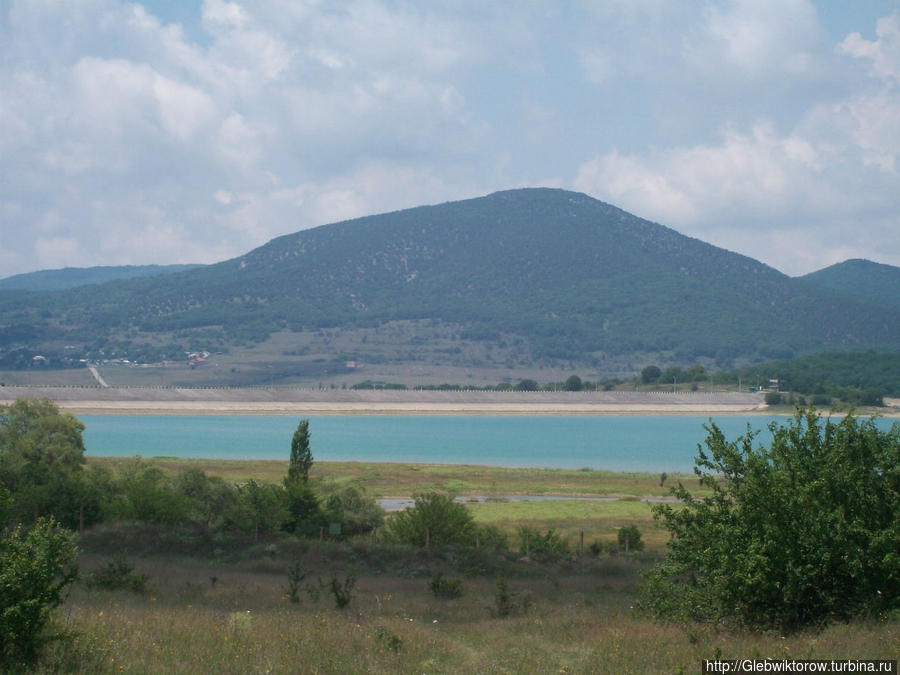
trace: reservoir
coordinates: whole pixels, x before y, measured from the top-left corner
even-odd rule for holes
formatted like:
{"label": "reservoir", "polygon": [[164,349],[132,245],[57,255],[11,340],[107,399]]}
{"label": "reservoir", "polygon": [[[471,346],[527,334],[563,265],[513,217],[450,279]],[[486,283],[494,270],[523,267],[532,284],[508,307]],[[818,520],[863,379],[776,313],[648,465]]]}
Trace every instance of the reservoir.
{"label": "reservoir", "polygon": [[[497,466],[608,470],[626,472],[692,472],[698,444],[703,443],[710,418],[698,416],[582,416],[499,417],[475,416],[310,416],[311,448],[316,461],[350,461],[466,464]],[[288,460],[292,435],[300,418],[277,416],[213,416],[81,415],[87,456],[164,456],[188,458]],[[730,442],[749,429],[761,431],[756,442],[768,445],[772,437],[766,428],[773,418],[762,416],[718,416],[713,419]],[[891,427],[893,420],[880,419],[875,421],[884,431]],[[776,418],[783,425],[788,418]]]}

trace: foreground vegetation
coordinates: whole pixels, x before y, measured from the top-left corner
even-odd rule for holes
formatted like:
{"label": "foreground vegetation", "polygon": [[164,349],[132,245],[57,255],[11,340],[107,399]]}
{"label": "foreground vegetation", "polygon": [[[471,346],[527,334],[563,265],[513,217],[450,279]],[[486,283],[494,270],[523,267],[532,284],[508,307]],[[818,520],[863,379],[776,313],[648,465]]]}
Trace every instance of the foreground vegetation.
{"label": "foreground vegetation", "polygon": [[[577,563],[510,563],[483,573],[460,571],[452,550],[432,554],[400,548],[370,548],[364,561],[361,546],[310,543],[301,553],[284,545],[274,557],[259,549],[247,549],[243,559],[231,563],[160,555],[135,560],[136,568],[150,577],[150,588],[142,594],[75,587],[65,608],[65,628],[76,636],[45,656],[46,669],[71,665],[84,672],[262,673],[266,672],[375,673],[541,672],[644,673],[697,673],[703,658],[769,657],[774,658],[844,658],[851,656],[895,658],[900,644],[900,618],[884,616],[786,634],[738,630],[691,622],[669,623],[654,621],[634,611],[638,573],[653,559],[636,555],[585,559]],[[349,605],[340,611],[328,590],[302,591],[299,603],[289,601],[287,570],[299,559],[314,590],[338,567],[341,577],[355,567],[357,579]],[[461,580],[463,595],[457,599],[436,597],[429,583],[438,571]],[[508,615],[500,616],[497,594],[499,578],[507,579]],[[84,556],[83,568],[95,562]]]}
{"label": "foreground vegetation", "polygon": [[[393,465],[313,464],[308,423],[299,423],[287,462],[254,464],[124,460],[84,463],[80,423],[45,400],[15,403],[0,413],[0,517],[24,526],[0,540],[0,634],[4,636],[1,667],[77,672],[695,672],[703,658],[895,658],[900,648],[900,566],[895,549],[900,536],[900,427],[886,433],[853,418],[823,424],[811,410],[776,428],[771,448],[754,447],[752,435],[728,442],[712,424],[694,477]],[[617,496],[613,501],[505,501],[520,490]],[[414,496],[414,505],[387,518],[371,495],[397,494],[397,484]],[[446,493],[451,486],[473,495],[490,486],[488,502],[460,503]],[[646,504],[634,495],[661,495],[672,484],[680,503]],[[54,518],[74,521],[79,537],[56,526]],[[75,542],[82,576],[74,582]],[[72,592],[55,614],[66,586]]]}

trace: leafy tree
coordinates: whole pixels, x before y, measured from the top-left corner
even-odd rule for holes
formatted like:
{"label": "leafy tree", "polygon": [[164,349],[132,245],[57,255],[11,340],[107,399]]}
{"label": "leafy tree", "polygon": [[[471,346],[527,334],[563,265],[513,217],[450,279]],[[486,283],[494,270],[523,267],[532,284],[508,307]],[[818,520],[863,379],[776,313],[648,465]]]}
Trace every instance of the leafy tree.
{"label": "leafy tree", "polygon": [[11,532],[0,535],[0,670],[17,671],[34,663],[43,645],[52,639],[45,630],[54,610],[63,600],[63,591],[78,575],[74,564],[77,551],[74,540],[74,534],[63,529],[51,518],[40,518],[27,534],[20,525]]}
{"label": "leafy tree", "polygon": [[45,399],[21,399],[8,406],[0,407],[0,484],[4,485],[14,497],[13,518],[21,522],[34,522],[39,515],[53,515],[57,520],[70,527],[76,526],[86,503],[90,502],[89,512],[96,513],[96,495],[92,496],[83,478],[82,467],[85,462],[82,434],[85,426],[71,414],[61,414],[55,402]]}
{"label": "leafy tree", "polygon": [[159,468],[151,465],[137,457],[119,468],[118,492],[108,497],[104,508],[109,517],[115,519],[133,520],[150,523],[175,524],[189,522],[193,504],[191,498],[177,489],[170,478]]}
{"label": "leafy tree", "polygon": [[285,496],[287,516],[283,525],[284,530],[298,535],[309,536],[317,534],[320,528],[326,525],[321,509],[318,496],[309,484],[300,479],[296,480],[285,479]]}
{"label": "leafy tree", "polygon": [[563,387],[565,391],[582,391],[584,388],[584,384],[581,379],[578,375],[571,375],[565,382]]}
{"label": "leafy tree", "polygon": [[642,369],[641,374],[641,381],[645,384],[652,383],[658,381],[662,373],[659,367],[653,365],[649,365]]}
{"label": "leafy tree", "polygon": [[313,459],[310,447],[309,421],[305,418],[299,424],[292,438],[291,447],[290,462],[288,472],[288,480],[292,481],[297,480],[308,481],[309,471],[313,463]]}
{"label": "leafy tree", "polygon": [[700,448],[694,471],[712,496],[695,499],[681,483],[673,492],[682,502],[680,509],[665,504],[653,508],[671,534],[667,559],[649,575],[643,594],[643,605],[656,614],[711,620],[730,619],[753,627],[789,630],[834,619],[843,620],[858,614],[900,608],[900,425],[881,432],[872,420],[860,421],[849,415],[839,422],[823,421],[812,411],[799,411],[784,427],[773,422],[771,447],[753,446],[757,433],[750,432],[729,443],[713,422],[707,427],[706,450]]}
{"label": "leafy tree", "polygon": [[342,536],[348,536],[370,532],[374,529],[380,527],[384,521],[384,511],[373,498],[367,497],[358,490],[352,487],[348,487],[328,497],[324,509],[324,517],[330,523],[340,523]]}
{"label": "leafy tree", "polygon": [[414,495],[414,506],[392,515],[387,521],[388,535],[400,542],[415,546],[425,546],[426,541],[433,545],[445,545],[449,544],[474,545],[476,533],[476,526],[470,511],[462,504],[455,502],[452,496],[432,492]]}
{"label": "leafy tree", "polygon": [[241,530],[254,532],[254,538],[259,539],[260,533],[270,533],[279,529],[285,522],[287,518],[286,495],[282,486],[260,483],[252,479],[238,489],[239,509],[232,514],[232,522]]}
{"label": "leafy tree", "polygon": [[531,379],[523,379],[514,387],[515,391],[539,391],[539,384],[535,380]]}
{"label": "leafy tree", "polygon": [[207,534],[220,529],[225,525],[228,515],[237,506],[238,494],[234,486],[227,483],[221,478],[207,476],[203,470],[198,468],[190,468],[181,472],[176,478],[174,487],[177,492],[187,498],[189,502],[189,518],[201,526]]}

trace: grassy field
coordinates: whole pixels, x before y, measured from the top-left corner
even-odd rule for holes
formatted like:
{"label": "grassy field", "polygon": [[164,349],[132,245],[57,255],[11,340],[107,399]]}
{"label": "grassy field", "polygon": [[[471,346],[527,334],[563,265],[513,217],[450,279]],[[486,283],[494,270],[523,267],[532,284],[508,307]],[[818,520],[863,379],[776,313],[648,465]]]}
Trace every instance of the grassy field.
{"label": "grassy field", "polygon": [[[165,673],[695,673],[705,658],[896,658],[900,650],[900,616],[875,616],[794,634],[760,633],[723,626],[657,623],[635,609],[641,574],[663,556],[666,535],[653,520],[649,505],[636,496],[663,496],[676,477],[669,477],[662,488],[659,476],[585,471],[542,471],[461,466],[321,462],[314,465],[313,481],[324,489],[353,484],[374,496],[404,496],[429,489],[452,490],[465,495],[494,495],[492,501],[468,504],[477,522],[498,526],[510,535],[510,554],[456,549],[416,549],[385,544],[371,537],[349,542],[309,541],[282,536],[259,542],[222,537],[200,538],[177,528],[165,531],[121,525],[95,527],[80,538],[83,577],[119,553],[150,579],[145,593],[91,589],[79,581],[61,610],[60,620],[69,637],[53,646],[42,663],[44,671]],[[156,460],[169,471],[195,466],[230,480],[281,480],[287,462]],[[569,538],[571,554],[550,560],[523,558],[513,534],[523,524],[544,531],[551,527]],[[637,524],[648,546],[642,553],[593,555],[587,547],[595,540],[615,541],[616,527]],[[455,600],[439,599],[430,591],[429,580],[439,572],[461,581],[464,594]],[[609,501],[507,501],[501,496],[515,494],[616,496]],[[328,585],[332,577],[342,583],[350,574],[356,579],[347,608],[338,609]],[[296,564],[303,574],[296,603],[289,600],[288,570]],[[504,603],[498,600],[498,583],[505,579],[510,595]],[[580,531],[585,531],[585,551],[579,556]],[[109,465],[124,460],[90,460]]]}
{"label": "grassy field", "polygon": [[[662,486],[660,474],[634,473],[621,473],[606,471],[493,467],[472,465],[359,462],[317,462],[313,464],[310,474],[311,479],[326,488],[352,486],[363,489],[372,497],[405,497],[417,492],[433,490],[452,492],[459,495],[532,495],[665,496],[671,486],[681,480],[693,489],[697,486],[696,477],[691,474],[669,474]],[[202,469],[209,475],[241,483],[252,478],[266,482],[279,482],[286,475],[288,464],[287,460],[215,460],[156,457],[149,460],[165,470],[174,472],[193,467]],[[112,467],[131,460],[125,458],[89,458],[89,462]]]}
{"label": "grassy field", "polygon": [[[653,559],[648,556],[587,557],[553,563],[523,562],[510,558],[491,563],[480,573],[459,574],[455,554],[316,543],[298,545],[283,544],[276,553],[249,548],[239,561],[226,563],[163,554],[136,560],[136,568],[150,577],[150,588],[143,594],[75,588],[64,608],[63,621],[74,638],[53,648],[43,667],[81,672],[254,673],[698,673],[703,658],[895,658],[900,648],[900,619],[881,617],[784,636],[700,625],[654,623],[634,610],[637,576]],[[464,594],[456,600],[437,599],[429,589],[429,578],[439,570],[461,578]],[[348,607],[338,610],[329,591],[319,585],[335,573],[340,581],[355,571],[357,579]],[[307,574],[298,604],[287,598],[287,568],[298,560]],[[502,617],[497,599],[497,578],[508,578],[509,614]],[[85,569],[101,560],[96,556],[85,556]]]}

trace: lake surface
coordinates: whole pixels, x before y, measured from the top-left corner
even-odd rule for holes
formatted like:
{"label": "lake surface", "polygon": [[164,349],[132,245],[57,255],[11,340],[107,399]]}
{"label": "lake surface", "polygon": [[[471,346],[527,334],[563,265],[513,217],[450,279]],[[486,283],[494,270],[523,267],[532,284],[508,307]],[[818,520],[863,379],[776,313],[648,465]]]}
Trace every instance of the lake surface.
{"label": "lake surface", "polygon": [[[648,472],[691,472],[698,445],[704,443],[706,416],[492,417],[438,416],[378,416],[310,416],[311,448],[316,460],[470,464],[517,467],[588,468],[602,470]],[[291,438],[300,418],[263,416],[162,416],[82,415],[86,453],[91,456],[169,456],[191,458],[246,459],[289,459]],[[765,426],[772,420],[765,417],[715,416],[714,420],[730,441],[750,428],[764,430],[758,439],[766,445],[771,437]],[[879,427],[889,429],[891,420],[878,420]]]}

